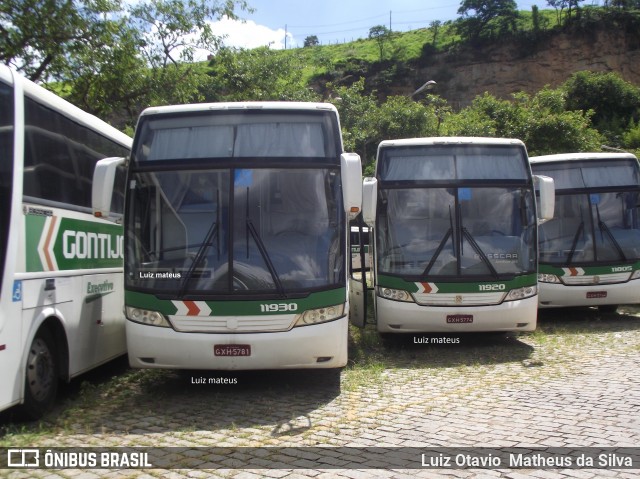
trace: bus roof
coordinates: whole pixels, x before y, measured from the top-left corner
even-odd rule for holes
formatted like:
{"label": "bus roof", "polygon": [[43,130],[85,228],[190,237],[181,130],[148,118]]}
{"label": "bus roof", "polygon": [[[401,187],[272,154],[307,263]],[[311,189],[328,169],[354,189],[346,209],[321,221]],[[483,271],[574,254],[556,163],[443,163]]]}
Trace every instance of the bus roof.
{"label": "bus roof", "polygon": [[326,103],[274,101],[266,101],[264,102],[230,102],[190,104],[150,107],[144,110],[140,116],[163,114],[226,110],[230,111],[249,110],[278,110],[305,111],[318,110],[331,111],[337,113],[336,107],[330,103]]}
{"label": "bus roof", "polygon": [[529,159],[531,163],[546,163],[570,161],[589,160],[606,160],[629,159],[637,159],[632,153],[614,153],[592,152],[584,152],[582,153],[568,153],[548,155],[530,157]]}
{"label": "bus roof", "polygon": [[521,140],[515,139],[480,137],[429,137],[427,138],[414,138],[408,139],[386,140],[382,141],[379,145],[379,149],[384,147],[399,146],[418,146],[441,145],[514,145],[525,146]]}
{"label": "bus roof", "polygon": [[5,65],[0,65],[0,78],[7,79],[10,77],[14,85],[19,83],[23,90],[25,95],[36,100],[40,103],[45,105],[49,108],[69,118],[76,123],[80,124],[103,134],[108,135],[113,140],[128,148],[131,148],[132,142],[132,138],[100,119],[88,113],[42,87],[22,76]]}

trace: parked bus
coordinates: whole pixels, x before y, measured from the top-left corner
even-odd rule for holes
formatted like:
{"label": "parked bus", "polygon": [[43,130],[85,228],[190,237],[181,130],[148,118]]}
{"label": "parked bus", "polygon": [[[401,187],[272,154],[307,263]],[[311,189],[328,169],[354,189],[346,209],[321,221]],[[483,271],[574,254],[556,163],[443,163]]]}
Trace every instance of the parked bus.
{"label": "parked bus", "polygon": [[344,153],[337,110],[330,104],[283,102],[247,102],[156,107],[145,110],[138,120],[129,167],[125,228],[125,296],[129,361],[134,368],[242,370],[292,368],[340,368],[347,363],[348,301],[347,297],[348,223],[360,212],[362,189],[360,158],[355,154]]}
{"label": "parked bus", "polygon": [[123,294],[123,227],[116,222],[124,206],[124,172],[119,178],[119,190],[102,218],[93,217],[91,209],[94,165],[104,157],[128,155],[132,144],[129,137],[17,74],[7,67],[0,64],[0,378],[0,410],[20,403],[27,416],[37,418],[54,403],[59,379],[68,380],[126,352],[124,316],[122,312]]}
{"label": "parked bus", "polygon": [[[373,228],[374,308],[378,332],[383,333],[500,331],[530,331],[535,329],[537,312],[537,221],[534,184],[524,144],[520,140],[480,138],[425,138],[382,141],[378,149],[375,179],[365,179],[363,198],[363,214],[366,222]],[[552,217],[553,183],[550,178],[539,178],[542,217]],[[354,278],[352,282],[353,295],[364,298],[365,285]],[[353,321],[363,325],[365,317],[359,316]]]}
{"label": "parked bus", "polygon": [[556,189],[555,218],[541,226],[539,234],[539,269],[540,307],[597,306],[604,311],[615,311],[620,304],[640,303],[640,173],[637,157],[627,153],[575,153],[534,157],[530,159],[533,172],[554,178]]}

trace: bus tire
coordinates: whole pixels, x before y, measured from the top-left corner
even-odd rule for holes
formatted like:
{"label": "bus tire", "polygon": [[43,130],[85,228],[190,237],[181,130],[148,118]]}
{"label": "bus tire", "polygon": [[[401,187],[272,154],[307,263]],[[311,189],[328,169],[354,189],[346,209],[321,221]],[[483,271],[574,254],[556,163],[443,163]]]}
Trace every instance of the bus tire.
{"label": "bus tire", "polygon": [[25,371],[25,383],[24,402],[22,408],[22,413],[28,419],[35,420],[40,418],[51,409],[56,398],[59,378],[59,366],[56,353],[55,344],[52,337],[46,329],[41,329],[34,338],[29,349]]}

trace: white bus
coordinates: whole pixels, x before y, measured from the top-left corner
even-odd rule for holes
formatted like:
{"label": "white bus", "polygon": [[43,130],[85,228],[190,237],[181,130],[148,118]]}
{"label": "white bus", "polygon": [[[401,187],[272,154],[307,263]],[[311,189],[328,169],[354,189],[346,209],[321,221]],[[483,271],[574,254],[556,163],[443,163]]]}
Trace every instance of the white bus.
{"label": "white bus", "polygon": [[[375,179],[364,179],[363,214],[367,223],[373,228],[374,308],[378,332],[383,333],[510,331],[530,331],[535,329],[537,313],[537,221],[534,184],[524,144],[520,140],[452,137],[394,140],[383,141],[378,149]],[[550,178],[540,178],[542,217],[552,217],[553,183]],[[363,283],[353,280],[352,292],[365,298]],[[365,318],[359,317],[353,321],[362,324]]]}
{"label": "white bus", "polygon": [[361,210],[362,178],[359,155],[344,153],[337,110],[330,104],[283,102],[246,102],[157,107],[145,110],[139,118],[128,168],[128,187],[125,220],[125,297],[129,362],[134,368],[238,370],[304,368],[339,368],[347,364],[348,302],[347,297],[348,223]]}
{"label": "white bus", "polygon": [[640,303],[640,172],[637,157],[628,153],[573,153],[534,157],[530,158],[533,172],[554,178],[556,189],[555,218],[541,226],[539,234],[539,300],[541,308],[571,306],[597,306],[604,311],[615,311],[618,305]]}
{"label": "white bus", "polygon": [[[94,167],[97,161],[108,156],[128,154],[132,142],[129,137],[20,76],[5,66],[0,65],[0,394],[0,409],[21,404],[26,415],[33,418],[40,416],[51,406],[55,398],[59,379],[67,380],[126,352],[124,317],[122,313],[123,291],[122,226],[115,223],[116,217],[96,219],[91,210]],[[123,173],[119,194],[114,197],[113,211],[122,215],[124,184]]]}

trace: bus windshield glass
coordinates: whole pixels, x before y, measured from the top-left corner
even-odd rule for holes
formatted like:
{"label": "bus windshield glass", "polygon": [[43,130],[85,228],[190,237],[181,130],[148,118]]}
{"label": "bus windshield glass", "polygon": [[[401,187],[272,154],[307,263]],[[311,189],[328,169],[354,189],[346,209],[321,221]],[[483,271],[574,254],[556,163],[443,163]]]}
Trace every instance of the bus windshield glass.
{"label": "bus windshield glass", "polygon": [[134,158],[139,163],[159,161],[237,158],[294,158],[298,160],[305,158],[328,158],[335,160],[339,155],[340,149],[339,144],[340,140],[334,115],[328,111],[308,112],[298,112],[291,110],[282,113],[270,111],[251,110],[235,111],[223,111],[196,113],[142,119],[137,137]]}
{"label": "bus windshield glass", "polygon": [[534,196],[527,180],[530,176],[523,151],[519,147],[465,146],[425,146],[388,150],[381,155],[377,237],[378,267],[381,273],[421,279],[428,277],[456,278],[463,277],[481,277],[489,279],[502,279],[516,275],[535,272],[536,264],[535,250],[536,226]]}
{"label": "bus windshield glass", "polygon": [[522,149],[516,146],[450,145],[443,146],[426,146],[395,147],[382,150],[378,169],[381,181],[434,181],[471,180],[528,180],[529,174],[526,158]]}
{"label": "bus windshield glass", "polygon": [[142,116],[134,145],[135,157],[129,177],[129,207],[126,263],[128,288],[170,292],[181,297],[192,295],[205,296],[298,293],[331,288],[344,282],[344,219],[339,170],[341,146],[337,117],[333,111],[306,111],[250,108]]}
{"label": "bus windshield glass", "polygon": [[640,177],[637,162],[631,159],[613,161],[555,162],[535,165],[535,173],[553,177],[556,187],[556,202],[554,218],[540,226],[540,261],[559,265],[636,261],[640,258]]}

